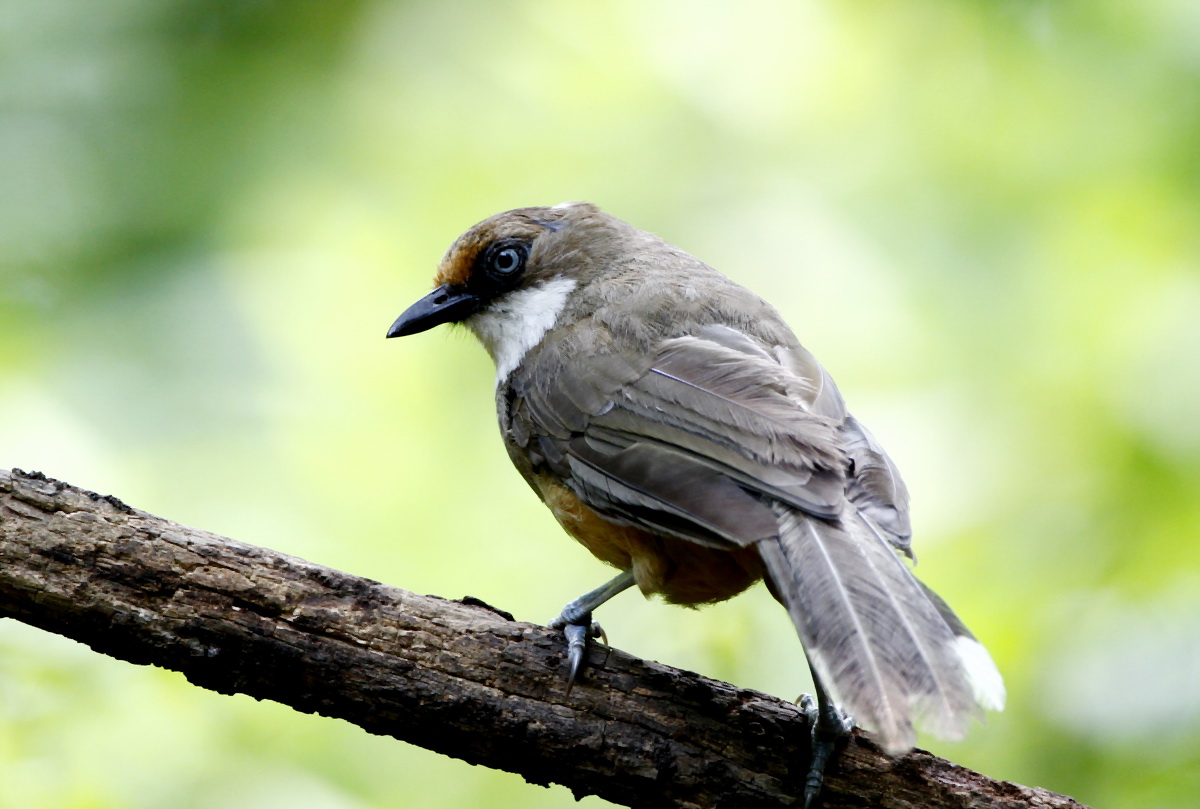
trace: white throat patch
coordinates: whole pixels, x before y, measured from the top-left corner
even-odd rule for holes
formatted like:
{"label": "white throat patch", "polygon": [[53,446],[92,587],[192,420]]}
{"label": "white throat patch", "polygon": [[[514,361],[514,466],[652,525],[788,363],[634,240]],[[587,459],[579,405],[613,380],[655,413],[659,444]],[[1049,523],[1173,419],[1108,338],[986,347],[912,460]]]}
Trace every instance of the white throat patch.
{"label": "white throat patch", "polygon": [[565,305],[567,297],[577,284],[576,280],[556,278],[535,286],[509,293],[463,322],[478,337],[494,360],[497,370],[496,385],[502,384],[524,358],[525,354],[539,343],[548,330],[552,328]]}

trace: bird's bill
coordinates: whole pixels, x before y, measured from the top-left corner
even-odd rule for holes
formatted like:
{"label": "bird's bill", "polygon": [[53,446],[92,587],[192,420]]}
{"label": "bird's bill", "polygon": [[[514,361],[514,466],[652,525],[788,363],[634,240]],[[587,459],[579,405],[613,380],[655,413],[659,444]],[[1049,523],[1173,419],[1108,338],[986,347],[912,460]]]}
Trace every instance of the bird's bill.
{"label": "bird's bill", "polygon": [[479,297],[462,287],[451,286],[447,284],[437,288],[410,306],[393,324],[388,331],[387,338],[414,334],[427,330],[444,323],[460,321],[474,312],[480,303]]}

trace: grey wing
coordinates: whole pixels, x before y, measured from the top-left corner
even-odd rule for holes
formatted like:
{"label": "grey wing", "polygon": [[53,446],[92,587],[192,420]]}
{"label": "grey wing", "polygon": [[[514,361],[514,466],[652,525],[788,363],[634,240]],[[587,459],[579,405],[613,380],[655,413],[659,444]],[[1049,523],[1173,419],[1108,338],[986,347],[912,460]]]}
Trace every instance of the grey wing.
{"label": "grey wing", "polygon": [[898,550],[912,559],[908,491],[894,463],[871,433],[846,409],[841,395],[829,374],[805,348],[797,346],[777,350],[780,362],[800,377],[812,380],[814,391],[812,406],[814,411],[835,421],[838,425],[842,446],[850,461],[846,494],[862,516]]}
{"label": "grey wing", "polygon": [[950,611],[917,581],[893,550],[909,551],[907,492],[894,466],[873,437],[845,409],[839,392],[823,368],[800,346],[766,346],[733,329],[711,325],[689,336],[662,341],[642,364],[577,343],[569,330],[550,339],[514,376],[513,436],[529,445],[586,504],[613,520],[716,547],[757,547],[776,592],[787,607],[817,674],[861,722],[878,730],[887,749],[898,752],[912,746],[914,718],[945,737],[960,737],[976,708],[977,695]]}
{"label": "grey wing", "polygon": [[509,430],[519,443],[529,444],[588,505],[609,518],[714,546],[744,546],[777,534],[777,520],[762,498],[763,494],[810,513],[832,518],[839,513],[845,498],[846,455],[840,448],[836,423],[797,405],[798,398],[810,394],[809,386],[742,334],[722,326],[710,326],[694,335],[664,341],[640,365],[616,353],[583,353],[568,330],[552,338],[513,378],[514,398],[519,402]]}
{"label": "grey wing", "polygon": [[981,706],[999,711],[1004,705],[1004,683],[987,653],[947,604],[913,575],[892,550],[912,558],[908,492],[896,466],[870,431],[848,412],[832,378],[808,351],[798,346],[775,350],[782,364],[813,383],[812,409],[836,421],[841,442],[849,461],[846,490],[847,507],[837,523],[802,518],[798,513],[776,507],[781,529],[780,540],[760,542],[760,551],[778,586],[787,589],[783,597],[815,668],[860,718],[880,732],[882,744],[894,753],[912,747],[914,719],[943,738],[960,738]]}

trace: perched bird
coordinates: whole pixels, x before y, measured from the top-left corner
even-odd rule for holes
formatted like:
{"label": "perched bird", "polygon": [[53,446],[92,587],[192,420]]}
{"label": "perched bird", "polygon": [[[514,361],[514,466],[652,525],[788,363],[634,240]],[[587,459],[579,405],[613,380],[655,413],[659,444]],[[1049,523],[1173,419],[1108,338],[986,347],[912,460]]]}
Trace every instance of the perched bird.
{"label": "perched bird", "polygon": [[768,303],[677,247],[582,202],[505,211],[474,226],[452,243],[437,271],[434,290],[398,317],[386,336],[412,335],[443,323],[462,323],[479,338],[496,363],[496,402],[501,431],[510,459],[568,533],[601,560],[622,571],[614,579],[576,600],[551,624],[566,634],[573,684],[589,637],[596,636],[591,611],[631,585],[676,604],[697,605],[729,599],[761,579],[788,611],[807,655],[818,694],[801,703],[812,719],[813,750],[804,803],[811,805],[820,788],[826,762],[857,719],[893,755],[913,747],[915,722],[942,738],[960,738],[981,708],[1001,710],[1005,686],[989,655],[942,599],[916,579],[900,556],[911,556],[907,489],[891,460],[869,431],[848,412],[834,382]]}

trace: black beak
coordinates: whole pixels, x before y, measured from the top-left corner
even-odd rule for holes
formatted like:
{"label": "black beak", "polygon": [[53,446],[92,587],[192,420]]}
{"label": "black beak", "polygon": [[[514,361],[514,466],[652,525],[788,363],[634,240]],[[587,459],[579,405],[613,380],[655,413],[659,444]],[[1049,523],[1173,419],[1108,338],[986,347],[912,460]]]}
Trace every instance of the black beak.
{"label": "black beak", "polygon": [[388,338],[413,334],[427,330],[443,323],[460,321],[476,311],[481,301],[476,295],[461,287],[442,285],[410,306],[391,326],[387,333]]}

